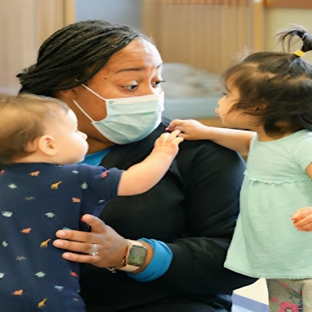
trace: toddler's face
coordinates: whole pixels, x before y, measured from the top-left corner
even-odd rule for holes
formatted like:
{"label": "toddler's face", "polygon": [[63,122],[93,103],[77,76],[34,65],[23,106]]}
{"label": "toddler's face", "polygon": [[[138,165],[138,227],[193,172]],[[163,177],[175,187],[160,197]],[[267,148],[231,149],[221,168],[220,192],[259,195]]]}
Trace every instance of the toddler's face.
{"label": "toddler's face", "polygon": [[225,126],[230,128],[243,129],[251,129],[254,124],[254,117],[249,115],[244,114],[244,111],[238,109],[232,110],[233,106],[240,100],[240,93],[237,87],[233,86],[234,85],[229,84],[226,88],[224,95],[218,102],[219,107],[215,111],[217,115],[222,121]]}
{"label": "toddler's face", "polygon": [[230,127],[236,128],[238,123],[240,123],[241,116],[241,112],[237,111],[238,110],[231,111],[232,107],[238,102],[240,98],[240,94],[238,89],[234,86],[231,85],[226,87],[226,91],[223,96],[218,102],[219,107],[215,110],[218,117],[220,117],[222,121],[225,126]]}

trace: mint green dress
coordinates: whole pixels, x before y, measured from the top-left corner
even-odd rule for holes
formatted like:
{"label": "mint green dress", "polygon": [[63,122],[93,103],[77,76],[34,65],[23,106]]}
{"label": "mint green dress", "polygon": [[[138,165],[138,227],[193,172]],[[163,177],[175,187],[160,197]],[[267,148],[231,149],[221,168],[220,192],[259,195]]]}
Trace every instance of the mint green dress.
{"label": "mint green dress", "polygon": [[292,214],[299,208],[312,206],[312,182],[305,170],[312,161],[312,132],[304,129],[291,135],[274,141],[264,142],[258,141],[257,137],[253,139],[248,158],[244,181],[242,186],[240,200],[241,209],[234,235],[225,263],[226,268],[252,277],[301,279],[302,278],[312,278],[312,232],[301,232],[294,227],[291,218]]}

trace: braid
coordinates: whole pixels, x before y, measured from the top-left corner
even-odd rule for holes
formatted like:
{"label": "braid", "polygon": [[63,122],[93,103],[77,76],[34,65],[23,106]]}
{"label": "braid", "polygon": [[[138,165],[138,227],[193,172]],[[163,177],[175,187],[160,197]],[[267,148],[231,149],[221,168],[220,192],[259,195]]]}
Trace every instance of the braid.
{"label": "braid", "polygon": [[23,72],[17,75],[22,86],[19,93],[26,92],[41,95],[54,96],[55,91],[69,89],[77,86],[87,81],[95,75],[106,63],[112,55],[127,45],[136,37],[141,37],[151,42],[151,40],[141,33],[126,25],[97,20],[91,20],[74,23],[57,31],[44,41],[39,50],[38,54],[37,63],[23,70]]}

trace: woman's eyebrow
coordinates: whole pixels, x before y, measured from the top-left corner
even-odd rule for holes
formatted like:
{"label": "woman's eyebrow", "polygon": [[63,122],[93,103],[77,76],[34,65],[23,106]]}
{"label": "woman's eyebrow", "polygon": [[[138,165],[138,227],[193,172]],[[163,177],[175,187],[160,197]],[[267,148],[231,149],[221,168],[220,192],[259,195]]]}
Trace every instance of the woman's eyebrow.
{"label": "woman's eyebrow", "polygon": [[116,71],[116,73],[124,72],[131,71],[138,71],[143,70],[143,67],[138,67],[140,68],[124,68]]}
{"label": "woman's eyebrow", "polygon": [[[136,68],[124,68],[116,71],[116,73],[124,72],[133,71],[139,71],[144,69],[144,67],[138,67]],[[161,63],[155,68],[159,69],[163,64],[164,63]]]}

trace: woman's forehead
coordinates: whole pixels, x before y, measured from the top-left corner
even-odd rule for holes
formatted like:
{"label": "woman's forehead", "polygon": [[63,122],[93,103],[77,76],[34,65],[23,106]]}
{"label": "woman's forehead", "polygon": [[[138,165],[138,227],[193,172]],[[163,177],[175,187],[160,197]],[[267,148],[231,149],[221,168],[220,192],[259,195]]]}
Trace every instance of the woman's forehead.
{"label": "woman's forehead", "polygon": [[114,54],[113,54],[104,67],[104,68],[108,69],[117,73],[121,71],[133,70],[137,69],[138,70],[148,67],[153,67],[157,68],[161,66],[162,60],[160,55],[157,49],[153,44],[146,40],[142,38],[138,38],[133,40],[125,47]]}

